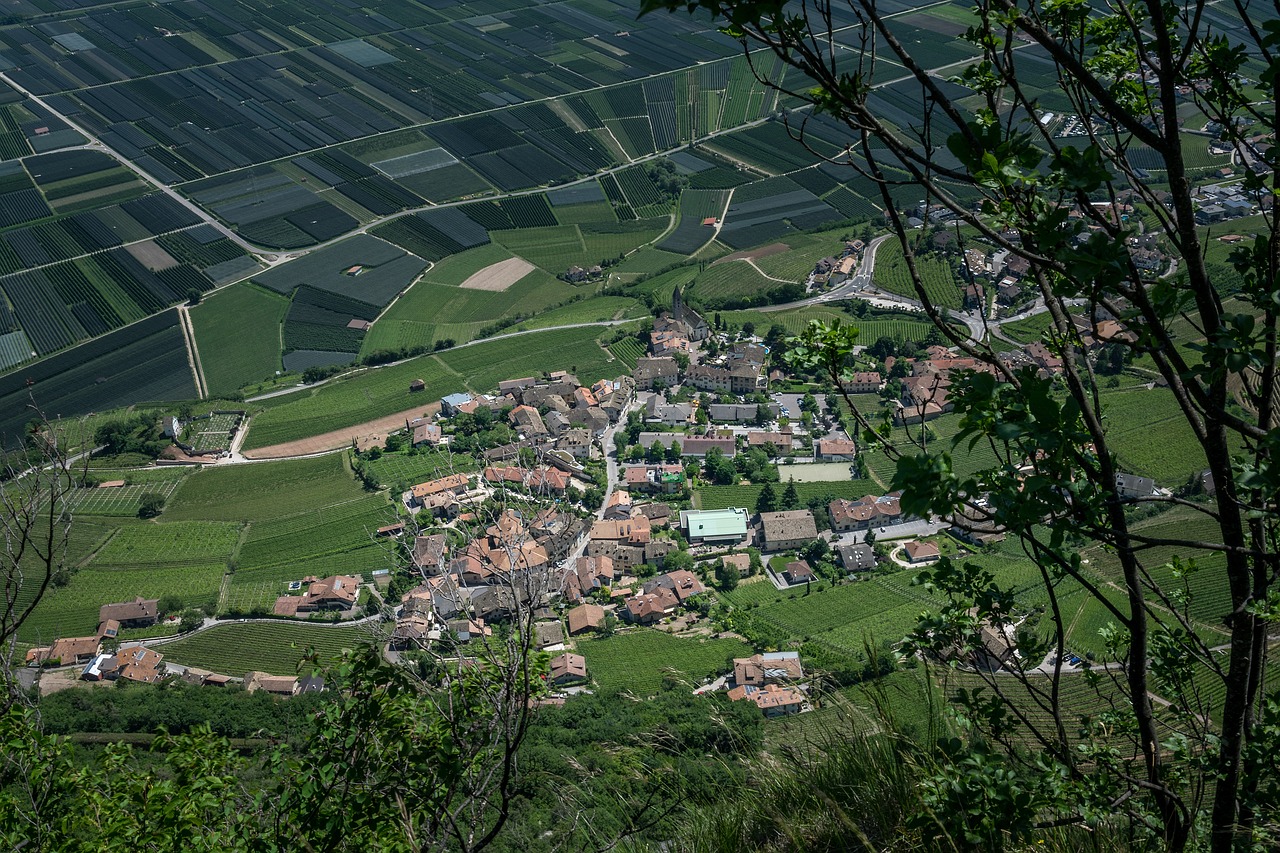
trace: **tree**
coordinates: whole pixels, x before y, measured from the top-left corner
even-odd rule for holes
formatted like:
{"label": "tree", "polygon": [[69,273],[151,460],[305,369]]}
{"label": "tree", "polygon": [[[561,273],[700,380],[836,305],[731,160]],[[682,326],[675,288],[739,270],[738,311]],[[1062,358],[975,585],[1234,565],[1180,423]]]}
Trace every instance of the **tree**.
{"label": "tree", "polygon": [[183,600],[179,595],[169,594],[160,598],[157,603],[157,611],[162,616],[168,616],[176,614],[184,609],[185,605]]}
{"label": "tree", "polygon": [[759,493],[755,506],[755,511],[758,513],[773,512],[777,511],[779,506],[777,495],[772,482],[766,482]]}
{"label": "tree", "polygon": [[[1021,649],[1030,661],[1055,651],[1048,676],[1033,675],[1017,663],[960,702],[975,735],[956,751],[927,796],[946,836],[1017,844],[1037,827],[1101,824],[1177,851],[1204,837],[1215,853],[1276,843],[1276,765],[1262,756],[1275,752],[1276,697],[1266,690],[1267,626],[1275,618],[1280,436],[1276,421],[1280,312],[1275,308],[1280,252],[1275,216],[1260,222],[1256,239],[1232,252],[1237,302],[1227,305],[1205,260],[1210,235],[1197,223],[1196,163],[1206,145],[1179,127],[1184,101],[1212,121],[1245,169],[1240,192],[1260,202],[1275,189],[1275,101],[1280,33],[1248,3],[1231,6],[1243,24],[1230,39],[1205,15],[1202,3],[977,1],[968,38],[979,56],[955,77],[966,89],[952,89],[931,73],[934,57],[914,54],[900,27],[872,0],[853,0],[835,17],[821,0],[785,4],[752,0],[646,0],[645,9],[708,10],[750,49],[764,49],[789,73],[769,82],[846,128],[850,147],[837,158],[879,187],[885,220],[899,241],[918,302],[943,337],[992,371],[958,378],[950,393],[962,427],[952,447],[983,443],[1000,462],[960,475],[946,453],[901,453],[893,485],[904,490],[903,511],[947,515],[964,508],[1005,526],[1039,567],[1048,606],[1043,647]],[[896,203],[904,184],[963,226],[953,231],[962,250],[974,239],[1024,260],[1050,320],[1046,346],[1064,362],[1061,384],[1000,361],[988,339],[957,331],[931,296],[915,258],[924,247]],[[1128,333],[1115,339],[1157,372],[1216,487],[1208,504],[1119,490],[1117,454],[1074,312],[1083,303],[1086,334],[1098,316],[1117,317]],[[1098,679],[1123,695],[1116,727],[1089,730],[1083,747],[1071,742],[1073,724],[1057,699],[1067,678],[1061,665],[1070,615],[1058,595],[1063,588],[1077,591],[1114,620],[1106,638],[1114,668]],[[1010,624],[1011,598],[980,565],[942,560],[927,576],[948,602],[914,640],[922,655],[976,648],[982,627]],[[857,332],[834,322],[812,327],[793,348],[796,366],[837,377],[851,355]],[[1126,243],[1144,228],[1179,260],[1178,275],[1152,280],[1139,268]],[[1047,717],[1023,722],[1036,736],[1035,756],[994,747],[1018,702],[1035,702]],[[894,91],[919,106],[911,124],[889,124],[873,99],[874,85],[885,75],[907,77]],[[1018,795],[1004,808],[965,809],[974,792],[994,792],[973,770],[974,763],[998,765]],[[1216,618],[1197,617],[1195,591],[1181,583],[1191,561],[1230,597]],[[1119,567],[1112,592],[1081,564],[1073,537],[1109,548]],[[1055,101],[1068,106],[1083,134],[1066,145],[1042,119],[1045,79]],[[1134,522],[1140,510],[1173,508],[1194,524],[1157,537]],[[1139,149],[1152,158],[1162,182],[1129,157]],[[863,413],[852,412],[870,442],[880,435]],[[1154,546],[1181,559],[1160,573]],[[785,117],[803,143],[805,111]],[[1028,56],[1048,64],[1031,83]],[[1187,324],[1204,340],[1186,349]],[[842,46],[859,37],[863,49],[845,54]],[[836,38],[829,30],[856,21]]]}
{"label": "tree", "polygon": [[737,481],[737,472],[732,462],[726,457],[721,449],[717,447],[712,447],[707,452],[704,459],[704,464],[708,477],[717,485],[730,485]]}
{"label": "tree", "polygon": [[783,510],[795,510],[800,509],[801,505],[797,490],[793,478],[789,478],[788,483],[782,494],[780,501],[780,508]]}
{"label": "tree", "polygon": [[755,425],[762,427],[768,424],[773,419],[773,414],[768,405],[764,403],[757,404],[755,419]]}
{"label": "tree", "polygon": [[734,590],[738,584],[739,580],[739,574],[737,568],[726,564],[723,560],[719,560],[716,565],[714,574],[717,587],[724,592],[730,592]]}
{"label": "tree", "polygon": [[191,307],[201,303],[203,293],[197,288],[191,288],[186,291],[186,296],[187,302]]}
{"label": "tree", "polygon": [[164,495],[152,492],[148,492],[141,495],[139,502],[139,508],[136,515],[140,518],[147,519],[158,517],[163,511],[165,502]]}
{"label": "tree", "polygon": [[682,449],[678,440],[673,439],[670,445],[666,449],[664,456],[667,463],[678,463],[682,457]]}

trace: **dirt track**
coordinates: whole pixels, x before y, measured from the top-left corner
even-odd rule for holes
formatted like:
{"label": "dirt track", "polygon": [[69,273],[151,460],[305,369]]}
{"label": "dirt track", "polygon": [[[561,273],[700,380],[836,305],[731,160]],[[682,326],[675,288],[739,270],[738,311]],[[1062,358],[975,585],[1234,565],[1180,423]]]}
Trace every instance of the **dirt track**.
{"label": "dirt track", "polygon": [[390,431],[404,428],[407,419],[424,416],[432,417],[440,411],[439,401],[425,405],[421,405],[362,424],[352,426],[304,439],[250,450],[242,451],[242,455],[248,459],[280,458],[301,456],[329,451],[351,446],[352,440],[378,435],[383,437]]}

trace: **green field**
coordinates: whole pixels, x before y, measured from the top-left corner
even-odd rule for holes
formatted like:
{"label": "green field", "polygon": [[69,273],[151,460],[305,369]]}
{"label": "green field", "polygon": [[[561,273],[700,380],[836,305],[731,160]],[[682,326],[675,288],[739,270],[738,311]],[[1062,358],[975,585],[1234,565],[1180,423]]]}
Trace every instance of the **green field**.
{"label": "green field", "polygon": [[155,647],[170,661],[189,666],[195,666],[238,677],[249,671],[256,670],[278,675],[293,675],[299,672],[299,663],[310,650],[317,654],[317,665],[328,665],[345,648],[352,648],[373,637],[368,631],[359,627],[311,626],[293,623],[269,623],[257,622],[221,625],[186,638]]}
{"label": "green field", "polygon": [[1052,317],[1047,311],[1026,318],[1002,324],[1000,328],[1008,337],[1021,342],[1028,343],[1040,340],[1043,333],[1052,326]]}
{"label": "green field", "polygon": [[857,318],[841,310],[813,306],[782,311],[728,311],[720,312],[725,323],[732,328],[741,327],[743,323],[750,322],[755,325],[757,334],[762,334],[774,323],[784,327],[789,334],[796,335],[801,334],[812,320],[830,323],[838,318],[843,325],[859,328],[858,343],[869,346],[882,336],[897,340],[918,342],[925,339],[934,329],[933,323],[923,320],[914,320],[892,316],[877,319],[874,315],[870,318]]}
{"label": "green field", "polygon": [[229,559],[239,539],[241,526],[236,523],[200,521],[166,521],[129,524],[123,527],[97,552],[91,565],[96,568],[104,566],[133,568],[145,565],[167,566],[189,562],[196,563]]}
{"label": "green field", "polygon": [[437,452],[423,448],[406,451],[384,453],[377,459],[363,462],[364,466],[381,485],[395,490],[403,490],[414,484],[441,477],[451,473],[477,471],[479,466],[475,458],[465,453],[450,453],[447,447]]}
{"label": "green field", "polygon": [[752,300],[761,300],[767,292],[784,284],[766,277],[745,261],[738,260],[717,263],[710,266],[696,278],[690,292],[691,297],[709,305],[723,304],[727,302],[750,305]]}
{"label": "green field", "polygon": [[[694,504],[701,509],[721,509],[731,507],[742,507],[752,511],[763,485],[733,485],[729,486],[703,486],[694,491]],[[795,487],[802,505],[812,499],[823,497],[855,499],[870,494],[880,494],[882,490],[872,480],[847,480],[830,482],[796,482]],[[782,464],[779,468],[784,484],[786,483],[788,467]],[[786,487],[775,485],[775,489]]]}
{"label": "green field", "polygon": [[[879,246],[875,260],[875,284],[884,290],[914,299],[918,297],[899,242],[890,239]],[[916,264],[923,281],[925,292],[934,304],[941,307],[959,308],[962,300],[958,281],[948,261],[938,258],[916,256]]]}
{"label": "green field", "polygon": [[[560,369],[574,369],[584,383],[618,375],[625,369],[595,341],[600,329],[587,328],[540,332],[492,341],[487,341],[392,366],[369,370],[285,397],[265,401],[272,407],[252,417],[244,449],[259,448],[346,428],[400,412],[424,410],[445,395],[467,389],[479,392],[492,391],[502,379]],[[421,378],[428,385],[425,393],[409,393],[409,382]]]}
{"label": "green field", "polygon": [[290,305],[287,298],[251,284],[245,283],[231,286],[213,295],[190,311],[204,375],[209,385],[208,391],[214,395],[234,393],[246,385],[273,377],[281,366],[281,347],[280,326]]}
{"label": "green field", "polygon": [[558,275],[574,265],[586,267],[624,255],[650,243],[662,233],[668,224],[665,218],[635,220],[623,223],[613,221],[612,212],[608,209],[609,219],[565,225],[497,231],[491,232],[491,238],[513,253],[530,261],[548,272]]}
{"label": "green field", "polygon": [[296,513],[304,509],[330,505],[359,498],[365,494],[348,471],[342,453],[315,458],[210,468],[198,471],[186,479],[163,516],[168,521],[186,519],[249,520],[260,522]]}
{"label": "green field", "polygon": [[660,689],[665,671],[672,670],[695,682],[732,668],[731,658],[749,656],[753,650],[744,643],[731,639],[701,640],[675,637],[653,629],[635,628],[606,639],[579,641],[578,650],[586,659],[589,674],[602,690],[625,690],[642,697],[656,692]]}
{"label": "green field", "polygon": [[1204,470],[1206,463],[1203,449],[1185,419],[1172,393],[1164,389],[1142,389],[1109,393],[1103,396],[1103,412],[1110,445],[1117,456],[1123,470],[1153,478],[1161,485],[1172,488],[1185,484],[1192,475]]}
{"label": "green field", "polygon": [[136,517],[143,496],[149,494],[159,494],[167,500],[177,488],[181,478],[172,478],[167,480],[150,483],[107,488],[83,488],[74,490],[68,497],[68,503],[73,512],[80,514],[100,516]]}
{"label": "green field", "polygon": [[102,569],[93,564],[80,569],[66,586],[49,590],[20,632],[20,640],[33,643],[47,643],[56,638],[91,635],[97,630],[99,609],[104,604],[131,601],[137,596],[153,599],[175,594],[188,606],[214,605],[226,567],[225,561],[204,563],[188,563],[173,567],[119,568]]}

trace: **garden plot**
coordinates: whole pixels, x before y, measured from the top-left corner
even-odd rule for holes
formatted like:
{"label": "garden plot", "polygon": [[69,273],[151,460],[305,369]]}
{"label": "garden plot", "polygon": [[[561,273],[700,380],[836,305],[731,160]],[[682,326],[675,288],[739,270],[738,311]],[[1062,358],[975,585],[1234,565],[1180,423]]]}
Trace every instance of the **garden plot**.
{"label": "garden plot", "polygon": [[513,257],[488,266],[474,273],[461,283],[460,288],[497,292],[505,291],[535,269],[534,265],[521,258]]}

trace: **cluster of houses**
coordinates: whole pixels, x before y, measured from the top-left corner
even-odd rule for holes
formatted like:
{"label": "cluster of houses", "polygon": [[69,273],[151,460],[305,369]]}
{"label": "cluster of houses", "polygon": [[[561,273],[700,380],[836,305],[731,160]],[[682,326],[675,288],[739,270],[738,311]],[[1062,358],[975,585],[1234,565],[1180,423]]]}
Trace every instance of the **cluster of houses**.
{"label": "cluster of houses", "polygon": [[1262,209],[1269,209],[1271,200],[1269,193],[1261,197],[1267,202],[1260,208],[1258,201],[1245,194],[1242,183],[1220,183],[1198,187],[1192,200],[1196,205],[1195,217],[1199,224],[1206,225],[1255,214]]}
{"label": "cluster of houses", "polygon": [[564,370],[550,373],[545,381],[531,376],[499,382],[497,395],[475,395],[464,392],[449,395],[441,399],[441,416],[447,418],[474,412],[483,407],[495,413],[510,409],[510,423],[528,445],[550,450],[561,450],[578,459],[584,458],[590,447],[590,438],[598,438],[611,423],[616,423],[633,395],[635,383],[630,376],[621,376],[613,380],[602,379],[587,388],[576,377]]}
{"label": "cluster of houses", "polygon": [[82,678],[89,681],[122,679],[144,683],[154,683],[166,675],[162,656],[149,649],[139,646],[116,652],[103,650],[105,646],[114,645],[121,629],[150,627],[159,621],[159,600],[136,597],[133,601],[107,604],[100,607],[98,629],[94,635],[58,639],[48,646],[34,647],[27,651],[25,661],[28,666],[58,666],[83,665]]}
{"label": "cluster of houses", "polygon": [[817,261],[808,278],[809,289],[839,286],[849,279],[857,268],[866,249],[865,243],[860,239],[845,240],[840,254],[826,257]]}

